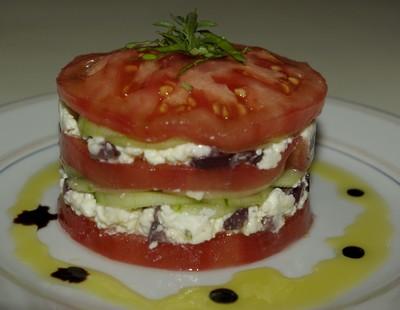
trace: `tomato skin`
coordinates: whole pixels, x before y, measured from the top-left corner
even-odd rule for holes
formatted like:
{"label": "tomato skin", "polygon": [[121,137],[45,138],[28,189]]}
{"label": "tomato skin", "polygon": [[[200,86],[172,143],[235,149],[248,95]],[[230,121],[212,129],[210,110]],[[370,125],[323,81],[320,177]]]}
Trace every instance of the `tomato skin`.
{"label": "tomato skin", "polygon": [[[102,162],[91,157],[85,141],[79,138],[60,133],[60,153],[61,161],[78,171],[81,175],[100,186],[112,189],[150,189],[171,190],[218,191],[236,191],[252,189],[268,185],[271,182],[282,173],[285,168],[287,159],[291,156],[300,138],[296,138],[282,154],[282,159],[276,167],[268,170],[261,170],[254,166],[245,164],[241,164],[233,168],[201,169],[183,165],[170,165],[166,164],[158,165],[152,165],[142,160],[136,160],[131,164],[118,164]],[[306,164],[302,163],[291,162],[290,168],[304,168]]]}
{"label": "tomato skin", "polygon": [[143,266],[173,270],[199,271],[238,265],[249,263],[268,257],[280,251],[307,233],[313,221],[313,216],[310,210],[308,202],[291,217],[287,219],[285,224],[278,233],[265,231],[246,236],[242,234],[233,234],[228,236],[223,233],[218,234],[215,238],[200,244],[193,245],[189,244],[179,245],[168,243],[161,243],[151,251],[148,247],[148,242],[145,237],[132,234],[108,234],[102,229],[97,228],[95,222],[83,216],[76,215],[70,207],[66,205],[61,196],[58,201],[59,211],[59,221],[64,229],[74,240],[98,253],[111,259]]}
{"label": "tomato skin", "polygon": [[[293,134],[302,130],[320,113],[328,89],[323,78],[307,64],[293,61],[259,48],[254,48],[246,54],[247,60],[245,66],[228,58],[208,61],[189,70],[182,75],[178,74],[180,69],[189,63],[193,62],[193,58],[178,54],[170,54],[153,61],[143,61],[138,55],[137,51],[124,49],[105,54],[91,54],[78,57],[65,67],[60,73],[57,79],[58,92],[61,100],[73,110],[99,125],[111,128],[137,140],[148,142],[157,142],[172,138],[182,138],[200,144],[214,146],[223,151],[234,152],[252,149],[275,137]],[[160,94],[160,87],[166,85],[173,87],[171,95],[165,99]],[[246,90],[246,98],[236,97],[234,90],[238,88]],[[186,91],[181,88],[182,82],[193,86],[192,91]],[[86,69],[91,62],[95,64],[92,69]],[[273,66],[278,66],[280,71],[271,70]],[[223,112],[224,108],[230,114],[225,117]],[[163,104],[168,109],[160,113]],[[191,107],[188,102],[197,102]],[[135,72],[130,71],[132,67],[137,68]]]}
{"label": "tomato skin", "polygon": [[295,169],[301,171],[307,171],[310,166],[311,165],[314,154],[313,155],[314,150],[308,143],[308,142],[303,139],[299,139],[295,146],[286,163],[286,168],[289,169]]}

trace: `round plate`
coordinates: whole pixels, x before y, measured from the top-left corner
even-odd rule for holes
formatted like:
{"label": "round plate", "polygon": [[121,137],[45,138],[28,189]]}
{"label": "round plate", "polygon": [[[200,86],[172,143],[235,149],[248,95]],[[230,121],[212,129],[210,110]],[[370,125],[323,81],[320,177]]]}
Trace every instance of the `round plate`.
{"label": "round plate", "polygon": [[[345,171],[360,179],[382,197],[390,218],[388,222],[392,234],[388,248],[389,252],[384,261],[361,281],[318,304],[317,308],[332,309],[347,307],[358,309],[395,309],[400,300],[400,210],[398,203],[400,199],[400,167],[398,160],[400,153],[400,118],[361,105],[328,98],[323,113],[318,121],[319,128],[317,144],[318,148],[316,159]],[[8,210],[14,204],[23,185],[33,174],[49,164],[56,161],[58,156],[57,142],[58,120],[56,95],[49,95],[6,105],[0,108],[0,134],[1,138],[0,163],[0,195],[2,199],[0,213],[0,269],[2,276],[0,282],[0,307],[5,308],[65,307],[107,309],[115,309],[116,305],[110,300],[92,294],[76,285],[53,281],[38,275],[35,268],[15,254],[15,240],[11,234],[13,219]],[[358,204],[344,199],[337,191],[338,186],[316,174],[313,178],[311,196],[312,209],[315,214],[315,223],[307,236],[279,254],[256,263],[237,267],[205,272],[171,272],[133,266],[111,261],[87,250],[71,240],[62,230],[57,221],[51,221],[49,225],[37,231],[38,238],[49,250],[50,256],[64,262],[102,272],[118,280],[131,290],[149,299],[160,300],[177,293],[183,288],[198,286],[222,286],[240,271],[263,267],[274,268],[290,279],[312,274],[316,265],[321,261],[331,259],[337,254],[325,239],[346,234],[346,227],[354,222],[362,212]],[[41,200],[41,204],[49,206],[51,211],[55,214],[58,189],[55,184],[47,190]],[[378,232],[370,230],[365,236],[366,245]]]}

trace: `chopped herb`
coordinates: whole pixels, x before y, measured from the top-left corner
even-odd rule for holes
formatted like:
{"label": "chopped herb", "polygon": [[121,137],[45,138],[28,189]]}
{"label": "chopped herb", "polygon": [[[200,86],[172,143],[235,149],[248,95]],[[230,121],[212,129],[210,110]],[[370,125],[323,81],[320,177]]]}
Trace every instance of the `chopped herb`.
{"label": "chopped herb", "polygon": [[142,58],[145,60],[154,60],[158,58],[158,56],[154,54],[146,53],[147,54],[143,54]]}
{"label": "chopped herb", "polygon": [[[154,24],[155,26],[165,28],[165,32],[158,32],[162,38],[151,41],[133,42],[127,44],[125,48],[135,49],[139,51],[146,51],[153,50],[162,53],[172,53],[174,52],[186,54],[198,58],[193,62],[181,69],[180,74],[193,67],[207,60],[221,58],[229,56],[239,62],[244,63],[245,59],[244,53],[248,50],[245,49],[241,51],[235,48],[228,40],[221,36],[215,34],[205,28],[216,26],[216,23],[206,20],[198,20],[197,10],[189,13],[184,17],[171,15],[172,21],[161,21]],[[158,57],[153,54],[144,54],[142,59],[156,59],[151,57]]]}
{"label": "chopped herb", "polygon": [[189,92],[192,90],[193,86],[190,84],[186,82],[182,82],[181,85],[182,88]]}

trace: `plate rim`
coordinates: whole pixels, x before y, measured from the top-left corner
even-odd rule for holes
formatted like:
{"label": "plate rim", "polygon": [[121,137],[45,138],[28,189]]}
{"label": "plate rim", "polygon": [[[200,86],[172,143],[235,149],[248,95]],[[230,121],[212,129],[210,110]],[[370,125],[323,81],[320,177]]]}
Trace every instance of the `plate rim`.
{"label": "plate rim", "polygon": [[[337,97],[327,97],[326,100],[330,100],[329,104],[333,103],[335,105],[344,106],[344,107],[363,112],[383,120],[384,121],[392,121],[395,125],[400,126],[400,115],[360,103]],[[0,105],[0,114],[10,111],[21,109],[30,104],[36,104],[51,100],[57,100],[57,94],[53,92],[21,99],[9,102]],[[347,303],[339,308],[344,308],[362,304],[385,294],[394,289],[400,289],[400,275],[390,282],[383,286],[371,291],[368,295],[359,298]],[[1,267],[0,270],[0,277],[3,276],[21,288],[42,298],[62,304],[60,301],[52,300],[49,296],[45,296],[33,288],[24,286],[21,281],[20,281]],[[331,308],[329,305],[324,309],[338,309],[338,307]],[[398,186],[400,184],[395,180]]]}

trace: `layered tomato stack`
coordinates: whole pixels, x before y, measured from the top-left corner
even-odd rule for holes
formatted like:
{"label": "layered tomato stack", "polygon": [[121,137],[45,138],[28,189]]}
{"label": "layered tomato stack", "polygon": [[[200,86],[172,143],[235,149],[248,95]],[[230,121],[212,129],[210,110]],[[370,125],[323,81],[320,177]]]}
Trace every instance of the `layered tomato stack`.
{"label": "layered tomato stack", "polygon": [[312,222],[312,214],[308,204],[309,178],[308,171],[313,155],[316,116],[320,113],[326,93],[326,84],[322,77],[306,64],[292,61],[260,48],[251,48],[245,54],[245,61],[240,63],[228,57],[204,62],[192,66],[193,58],[177,53],[164,54],[124,49],[104,54],[93,54],[77,57],[62,70],[57,80],[60,100],[60,140],[62,175],[62,193],[59,200],[60,214],[59,218],[63,227],[75,240],[101,254],[114,259],[130,263],[161,268],[188,270],[198,270],[236,265],[261,259],[280,250],[306,233]]}

